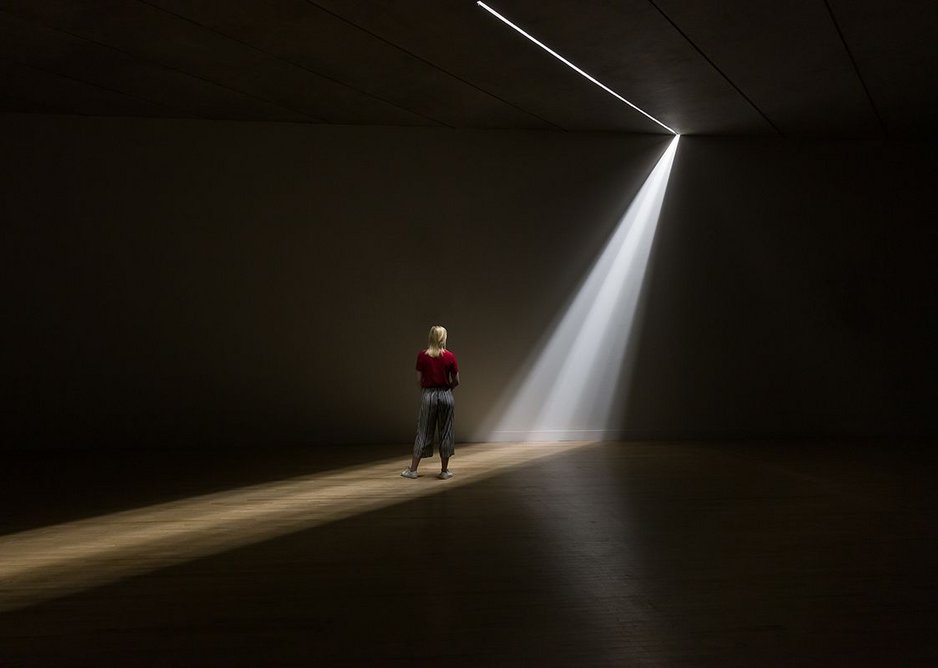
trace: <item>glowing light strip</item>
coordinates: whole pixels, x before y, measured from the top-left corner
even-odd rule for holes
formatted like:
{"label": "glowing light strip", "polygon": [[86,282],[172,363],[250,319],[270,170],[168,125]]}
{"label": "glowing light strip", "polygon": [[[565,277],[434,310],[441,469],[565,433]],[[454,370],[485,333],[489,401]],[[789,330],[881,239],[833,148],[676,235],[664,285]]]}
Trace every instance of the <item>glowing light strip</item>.
{"label": "glowing light strip", "polygon": [[531,41],[581,75],[616,98],[625,103],[674,135],[679,135],[679,133],[652,116],[574,64],[516,25],[483,2],[479,1],[476,3],[482,8]]}

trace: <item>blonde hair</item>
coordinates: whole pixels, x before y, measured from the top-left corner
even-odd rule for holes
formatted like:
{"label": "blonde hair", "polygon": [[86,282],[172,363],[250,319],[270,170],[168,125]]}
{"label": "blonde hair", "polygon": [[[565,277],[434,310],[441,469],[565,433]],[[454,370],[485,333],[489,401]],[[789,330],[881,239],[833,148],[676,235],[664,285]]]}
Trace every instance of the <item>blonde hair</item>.
{"label": "blonde hair", "polygon": [[447,331],[443,326],[435,325],[430,328],[428,339],[428,347],[425,352],[431,357],[439,357],[441,353],[446,350],[447,335]]}

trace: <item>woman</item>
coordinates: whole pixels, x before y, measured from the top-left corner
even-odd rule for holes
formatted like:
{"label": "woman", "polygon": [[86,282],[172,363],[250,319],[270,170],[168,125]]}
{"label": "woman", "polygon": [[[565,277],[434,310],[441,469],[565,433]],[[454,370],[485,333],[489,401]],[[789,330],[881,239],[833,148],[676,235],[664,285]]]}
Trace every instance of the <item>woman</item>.
{"label": "woman", "polygon": [[429,333],[428,347],[418,353],[416,365],[416,377],[421,393],[417,430],[411,465],[400,474],[407,478],[418,478],[417,470],[421,457],[432,457],[434,434],[439,430],[441,465],[440,479],[449,479],[453,475],[448,469],[448,462],[454,451],[453,423],[454,411],[453,389],[459,384],[459,371],[455,355],[446,349],[447,331],[443,326],[432,326]]}

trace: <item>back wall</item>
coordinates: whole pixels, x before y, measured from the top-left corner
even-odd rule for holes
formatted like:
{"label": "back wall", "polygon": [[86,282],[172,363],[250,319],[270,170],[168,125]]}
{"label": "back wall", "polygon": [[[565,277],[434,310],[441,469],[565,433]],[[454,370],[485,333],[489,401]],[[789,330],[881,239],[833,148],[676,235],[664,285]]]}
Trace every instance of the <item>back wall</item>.
{"label": "back wall", "polygon": [[[472,131],[6,115],[0,125],[6,194],[2,203],[5,393],[2,432],[5,447],[261,445],[409,441],[414,433],[413,359],[432,323],[445,324],[462,366],[464,384],[458,392],[457,436],[470,440],[570,296],[667,143],[667,137],[539,132]],[[637,436],[927,433],[936,427],[926,399],[934,369],[929,243],[934,244],[927,154],[916,146],[882,143],[682,138],[653,253],[631,390],[617,412],[618,428]]]}

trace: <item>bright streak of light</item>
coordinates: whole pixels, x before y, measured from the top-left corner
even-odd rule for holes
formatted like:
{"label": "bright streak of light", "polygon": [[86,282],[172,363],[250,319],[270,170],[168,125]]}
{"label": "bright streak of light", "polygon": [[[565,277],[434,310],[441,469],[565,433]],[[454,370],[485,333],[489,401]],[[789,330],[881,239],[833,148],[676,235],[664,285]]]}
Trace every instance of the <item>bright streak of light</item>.
{"label": "bright streak of light", "polygon": [[525,379],[500,418],[493,419],[482,438],[487,441],[526,441],[616,438],[611,426],[613,403],[620,395],[630,341],[652,244],[680,135],[672,141],[640,189],[567,311],[562,318]]}
{"label": "bright streak of light", "polygon": [[672,134],[677,135],[678,133],[631,102],[592,76],[552,49],[531,35],[502,15],[484,3],[480,1],[476,3],[482,8],[560,61],[594,84],[619,100],[625,103]]}
{"label": "bright streak of light", "polygon": [[407,480],[399,475],[409,455],[370,464],[200,496],[27,531],[0,537],[0,613],[203,557],[282,536],[463,485],[545,458],[570,452],[589,443],[573,443],[510,447],[480,444],[462,448],[454,459],[457,476],[445,482],[435,479],[432,461],[425,461],[418,480]]}

